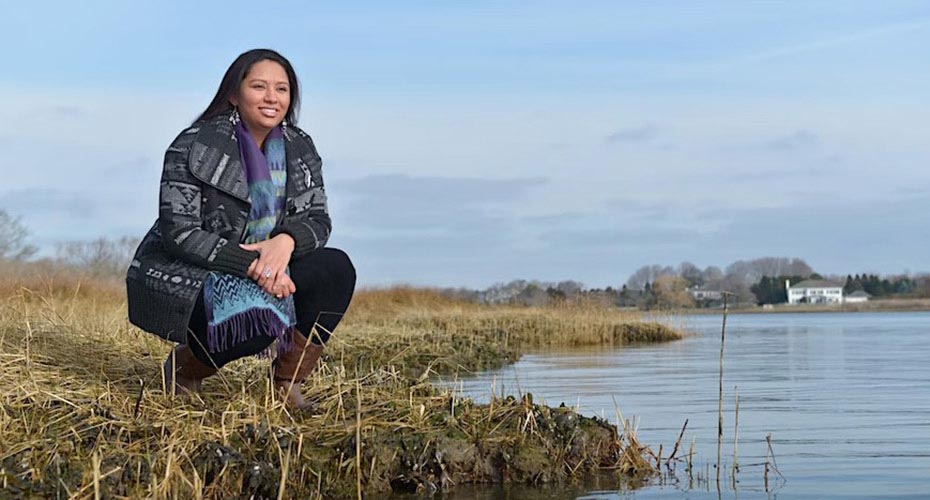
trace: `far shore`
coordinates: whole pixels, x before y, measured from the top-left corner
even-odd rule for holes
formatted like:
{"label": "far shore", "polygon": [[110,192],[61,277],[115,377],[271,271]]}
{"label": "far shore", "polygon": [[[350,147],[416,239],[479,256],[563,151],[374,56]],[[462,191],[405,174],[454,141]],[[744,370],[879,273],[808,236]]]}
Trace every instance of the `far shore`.
{"label": "far shore", "polygon": [[[930,299],[879,299],[861,303],[834,305],[817,305],[813,304],[795,305],[781,304],[769,306],[741,306],[728,308],[728,314],[750,314],[813,313],[860,312],[911,312],[930,311]],[[722,314],[722,308],[704,308],[686,309],[679,311],[684,314]]]}

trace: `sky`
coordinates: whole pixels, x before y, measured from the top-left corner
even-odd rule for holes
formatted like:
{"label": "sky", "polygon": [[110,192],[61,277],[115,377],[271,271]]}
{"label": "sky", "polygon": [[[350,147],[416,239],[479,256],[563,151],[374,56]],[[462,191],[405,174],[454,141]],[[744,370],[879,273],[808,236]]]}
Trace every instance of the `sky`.
{"label": "sky", "polygon": [[481,288],[516,279],[577,280],[590,287],[619,286],[641,265],[691,262],[701,267],[766,256],[802,257],[820,274],[930,272],[930,119],[930,4],[922,1],[698,2],[689,1],[481,2],[116,2],[54,2],[39,8],[20,2],[4,5],[0,28],[5,65],[0,77],[0,209],[19,216],[44,254],[53,253],[56,242],[143,235],[157,217],[158,184],[165,147],[208,105],[226,68],[239,53],[258,46],[277,49],[294,63],[304,93],[299,125],[312,135],[321,154],[334,229],[329,244],[352,255],[362,287],[398,284]]}

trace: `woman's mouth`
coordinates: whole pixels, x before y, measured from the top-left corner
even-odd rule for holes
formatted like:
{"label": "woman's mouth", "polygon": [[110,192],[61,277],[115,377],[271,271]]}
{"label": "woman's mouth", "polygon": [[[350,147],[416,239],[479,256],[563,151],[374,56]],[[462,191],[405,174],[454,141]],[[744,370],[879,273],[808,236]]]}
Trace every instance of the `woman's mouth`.
{"label": "woman's mouth", "polygon": [[259,107],[259,110],[262,115],[269,118],[275,118],[278,112],[277,108]]}

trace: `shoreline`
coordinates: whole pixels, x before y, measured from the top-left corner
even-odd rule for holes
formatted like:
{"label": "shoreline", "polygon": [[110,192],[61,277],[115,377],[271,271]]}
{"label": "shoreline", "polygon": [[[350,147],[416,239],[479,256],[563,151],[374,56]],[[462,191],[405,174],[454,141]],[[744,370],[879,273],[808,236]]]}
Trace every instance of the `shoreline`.
{"label": "shoreline", "polygon": [[[861,312],[865,313],[874,312],[930,312],[930,299],[886,299],[854,304],[830,305],[797,305],[793,306],[782,304],[767,308],[763,306],[756,306],[732,308],[727,309],[727,314],[779,314],[802,313],[856,313]],[[722,308],[694,308],[677,310],[675,314],[702,315],[718,315],[722,313]]]}

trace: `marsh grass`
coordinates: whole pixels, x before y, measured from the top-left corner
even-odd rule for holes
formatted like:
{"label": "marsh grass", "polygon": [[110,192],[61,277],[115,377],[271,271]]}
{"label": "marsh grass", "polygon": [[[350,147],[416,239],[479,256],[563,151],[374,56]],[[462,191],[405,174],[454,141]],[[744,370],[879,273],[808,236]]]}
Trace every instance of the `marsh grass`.
{"label": "marsh grass", "polygon": [[[433,373],[447,374],[491,368],[515,361],[525,350],[552,347],[618,346],[636,343],[669,341],[682,338],[679,332],[656,320],[644,321],[638,313],[622,311],[594,303],[577,302],[557,304],[549,307],[489,306],[446,297],[437,292],[423,289],[397,288],[385,290],[373,290],[360,294],[354,301],[344,327],[329,350],[337,357],[347,350],[356,363],[369,363],[366,367],[396,365],[419,376],[428,366]],[[353,359],[339,360],[352,365]]]}
{"label": "marsh grass", "polygon": [[621,432],[601,419],[579,416],[568,408],[551,408],[533,403],[532,398],[494,398],[485,406],[428,383],[432,374],[458,374],[515,361],[523,350],[540,346],[613,345],[678,338],[670,328],[593,305],[575,304],[542,309],[485,306],[451,299],[433,291],[408,288],[360,292],[328,347],[322,367],[304,385],[304,394],[320,403],[320,411],[312,415],[291,414],[270,390],[268,361],[254,358],[239,360],[205,382],[202,397],[173,399],[164,395],[159,368],[171,345],[128,325],[124,295],[119,283],[88,281],[69,273],[28,276],[8,274],[0,282],[0,483],[4,496],[35,498],[340,498],[393,490],[427,492],[473,482],[557,482],[609,469],[621,477],[642,479],[655,472],[649,453],[629,428]]}

